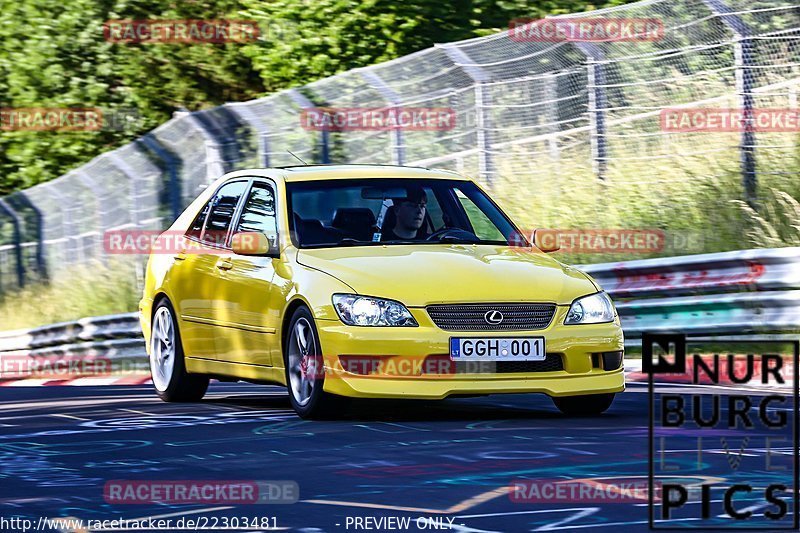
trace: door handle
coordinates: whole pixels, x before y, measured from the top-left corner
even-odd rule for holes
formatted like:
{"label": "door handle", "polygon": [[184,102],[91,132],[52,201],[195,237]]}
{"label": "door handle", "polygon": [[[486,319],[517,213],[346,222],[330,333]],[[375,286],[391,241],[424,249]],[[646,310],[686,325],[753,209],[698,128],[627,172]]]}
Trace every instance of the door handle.
{"label": "door handle", "polygon": [[178,261],[182,261],[186,259],[186,254],[184,250],[182,250],[174,255],[173,254],[173,258]]}
{"label": "door handle", "polygon": [[233,266],[233,262],[229,259],[222,259],[218,261],[216,265],[218,269],[223,270],[230,270]]}

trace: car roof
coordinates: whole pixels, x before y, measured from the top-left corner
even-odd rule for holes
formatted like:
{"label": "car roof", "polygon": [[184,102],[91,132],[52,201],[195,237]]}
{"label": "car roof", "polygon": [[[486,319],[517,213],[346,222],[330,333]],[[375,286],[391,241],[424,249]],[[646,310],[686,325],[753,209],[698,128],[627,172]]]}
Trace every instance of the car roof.
{"label": "car roof", "polygon": [[346,164],[324,165],[311,164],[313,165],[297,165],[281,167],[270,169],[250,169],[240,170],[228,175],[228,178],[236,176],[251,175],[265,176],[282,179],[287,182],[340,179],[367,178],[412,178],[435,179],[452,179],[468,181],[470,180],[450,170],[392,165],[368,165]]}

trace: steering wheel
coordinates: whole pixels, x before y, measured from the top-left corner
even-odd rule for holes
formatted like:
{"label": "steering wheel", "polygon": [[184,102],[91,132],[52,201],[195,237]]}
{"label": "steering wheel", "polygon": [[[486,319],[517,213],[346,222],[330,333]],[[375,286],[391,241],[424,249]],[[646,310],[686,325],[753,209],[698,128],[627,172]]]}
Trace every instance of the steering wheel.
{"label": "steering wheel", "polygon": [[480,240],[475,234],[463,229],[459,228],[446,227],[436,231],[427,237],[425,241],[442,241],[447,238],[451,238],[457,240],[472,242],[478,242]]}

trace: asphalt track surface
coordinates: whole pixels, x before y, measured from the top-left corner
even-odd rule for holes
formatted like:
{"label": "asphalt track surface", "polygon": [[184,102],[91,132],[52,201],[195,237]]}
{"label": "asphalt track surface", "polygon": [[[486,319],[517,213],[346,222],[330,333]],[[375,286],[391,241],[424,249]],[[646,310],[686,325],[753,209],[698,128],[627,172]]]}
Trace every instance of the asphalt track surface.
{"label": "asphalt track surface", "polygon": [[[437,531],[420,525],[441,523],[451,531],[647,531],[648,503],[547,502],[533,503],[512,501],[507,488],[514,479],[612,478],[645,478],[648,471],[648,394],[644,384],[630,384],[606,415],[598,418],[568,418],[558,413],[547,396],[509,395],[430,402],[370,402],[358,405],[337,421],[304,421],[293,415],[283,388],[214,382],[202,403],[170,404],[161,402],[148,386],[72,387],[3,387],[0,391],[0,518],[78,517],[88,519],[171,517],[218,519],[228,517],[228,531],[264,531],[264,527],[233,527],[233,517],[272,518],[279,529],[295,531],[395,531],[371,521],[356,528],[355,518],[410,517],[409,531]],[[109,505],[102,494],[107,480],[295,480],[299,486],[299,501],[292,504],[253,505],[148,503]]]}

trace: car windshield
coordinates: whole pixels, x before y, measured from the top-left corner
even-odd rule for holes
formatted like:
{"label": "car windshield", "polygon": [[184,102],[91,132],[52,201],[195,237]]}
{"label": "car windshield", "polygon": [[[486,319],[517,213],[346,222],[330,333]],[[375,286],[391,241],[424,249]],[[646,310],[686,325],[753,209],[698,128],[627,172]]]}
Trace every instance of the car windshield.
{"label": "car windshield", "polygon": [[426,179],[340,179],[287,183],[289,213],[294,244],[302,248],[351,246],[355,245],[463,243],[508,245],[512,243],[527,245],[527,242],[495,204],[472,182],[460,180]]}

